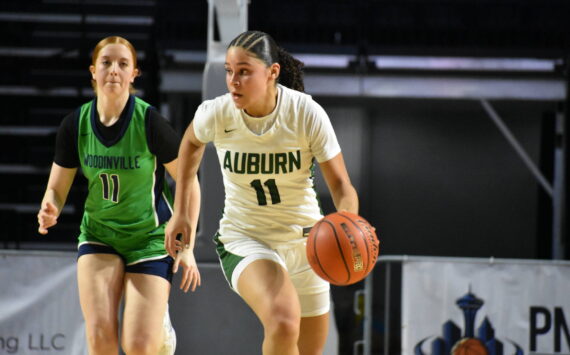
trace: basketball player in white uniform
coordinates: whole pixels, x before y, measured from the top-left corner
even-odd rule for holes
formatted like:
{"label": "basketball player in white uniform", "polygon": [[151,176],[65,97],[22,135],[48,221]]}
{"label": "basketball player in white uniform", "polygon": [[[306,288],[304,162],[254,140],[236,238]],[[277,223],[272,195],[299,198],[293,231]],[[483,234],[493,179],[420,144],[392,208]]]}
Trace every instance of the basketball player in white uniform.
{"label": "basketball player in white uniform", "polygon": [[304,94],[300,69],[302,64],[276,45],[272,38],[263,32],[251,31],[240,34],[230,43],[226,57],[226,81],[230,93],[201,104],[181,143],[174,213],[166,229],[165,247],[172,255],[183,246],[174,237],[182,233],[184,246],[193,242],[186,211],[191,193],[189,188],[194,180],[206,143],[214,142],[222,171],[226,196],[223,216],[215,239],[221,264],[229,284],[255,312],[264,328],[263,354],[322,354],[328,331],[328,314],[330,306],[329,284],[317,276],[308,263],[305,250],[306,233],[322,216],[313,183],[313,162],[318,162],[337,209],[358,214],[358,197],[350,181],[336,137],[327,114],[309,95]]}

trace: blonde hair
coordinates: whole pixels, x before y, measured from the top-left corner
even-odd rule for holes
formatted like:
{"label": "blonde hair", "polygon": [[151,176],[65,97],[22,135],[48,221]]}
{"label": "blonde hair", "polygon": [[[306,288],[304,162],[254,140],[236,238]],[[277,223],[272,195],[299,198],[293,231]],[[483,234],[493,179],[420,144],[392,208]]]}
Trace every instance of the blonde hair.
{"label": "blonde hair", "polygon": [[[118,36],[109,36],[99,41],[95,47],[92,54],[92,61],[91,65],[95,66],[98,57],[100,52],[106,45],[113,44],[121,44],[127,47],[131,53],[133,58],[133,67],[138,70],[140,76],[140,70],[137,63],[137,53],[133,45],[126,39],[122,37]],[[91,84],[96,94],[97,92],[96,84],[95,80],[91,79]],[[130,84],[129,93],[133,94],[137,91],[132,84]]]}

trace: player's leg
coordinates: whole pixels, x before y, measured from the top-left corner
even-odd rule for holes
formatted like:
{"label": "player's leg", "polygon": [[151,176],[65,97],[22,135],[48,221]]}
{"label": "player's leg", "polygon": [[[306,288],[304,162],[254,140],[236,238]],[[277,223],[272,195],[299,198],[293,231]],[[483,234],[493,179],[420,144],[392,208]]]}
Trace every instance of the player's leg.
{"label": "player's leg", "polygon": [[299,300],[295,289],[285,269],[279,264],[273,261],[261,259],[251,262],[242,272],[238,280],[238,291],[241,296],[259,318],[264,328],[263,355],[285,354],[289,355],[298,354],[297,342],[299,337],[300,325],[300,309]]}
{"label": "player's leg", "polygon": [[94,355],[117,354],[119,349],[118,338],[118,310],[122,294],[124,271],[124,265],[122,260],[118,255],[110,254],[80,254],[78,261],[78,283],[80,302],[86,326],[86,332],[89,354]]}
{"label": "player's leg", "polygon": [[152,261],[134,267],[130,266],[126,269],[124,286],[125,294],[125,301],[121,340],[123,349],[127,355],[136,355],[140,354],[157,355],[163,347],[165,336],[164,324],[170,288],[170,280],[165,276],[157,276],[162,272],[155,272],[157,267],[166,270],[170,264],[165,264],[158,261]]}
{"label": "player's leg", "polygon": [[289,271],[290,278],[298,294],[301,310],[301,316],[300,335],[298,343],[299,353],[302,355],[319,355],[323,353],[328,333],[329,323],[330,297],[330,288],[329,284],[318,276],[309,265],[306,254],[306,248],[304,243],[299,243],[298,245],[287,248],[281,248],[278,252],[281,257],[285,262]]}
{"label": "player's leg", "polygon": [[302,317],[301,320],[300,333],[298,345],[300,355],[319,355],[323,354],[324,349],[328,333],[329,319],[329,314],[327,313],[323,315],[311,317]]}

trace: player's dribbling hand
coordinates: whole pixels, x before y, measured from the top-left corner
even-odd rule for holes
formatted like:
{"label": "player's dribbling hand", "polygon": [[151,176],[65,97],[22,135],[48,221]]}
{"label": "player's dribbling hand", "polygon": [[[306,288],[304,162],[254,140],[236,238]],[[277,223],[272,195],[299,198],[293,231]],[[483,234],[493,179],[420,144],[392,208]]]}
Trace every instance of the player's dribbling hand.
{"label": "player's dribbling hand", "polygon": [[201,278],[194,255],[192,250],[188,248],[184,248],[183,250],[177,253],[173,267],[173,272],[177,273],[180,264],[183,268],[182,279],[180,285],[180,289],[187,293],[190,287],[193,293],[197,286],[201,286]]}
{"label": "player's dribbling hand", "polygon": [[37,216],[39,225],[38,230],[39,233],[44,235],[48,233],[48,229],[56,224],[57,224],[58,212],[59,212],[56,206],[50,202],[43,203]]}

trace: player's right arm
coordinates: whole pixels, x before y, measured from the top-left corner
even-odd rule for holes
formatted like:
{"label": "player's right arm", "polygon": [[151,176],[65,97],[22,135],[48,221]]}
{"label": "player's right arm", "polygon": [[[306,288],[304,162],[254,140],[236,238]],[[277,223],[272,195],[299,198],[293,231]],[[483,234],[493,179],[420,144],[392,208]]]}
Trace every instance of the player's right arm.
{"label": "player's right arm", "polygon": [[53,162],[50,174],[45,194],[42,200],[40,209],[38,213],[38,223],[39,225],[38,232],[44,235],[48,233],[48,229],[57,223],[57,219],[64,205],[73,181],[77,171],[77,168],[65,168]]}
{"label": "player's right arm", "polygon": [[[186,130],[181,142],[178,157],[178,162],[176,184],[176,189],[173,215],[167,225],[165,232],[165,248],[171,256],[176,257],[176,252],[184,248],[190,248],[192,225],[189,216],[191,205],[193,189],[194,184],[197,184],[197,172],[205,150],[205,144],[199,141],[196,137],[194,130],[193,123],[191,123]],[[176,236],[182,234],[182,245],[177,244]]]}

